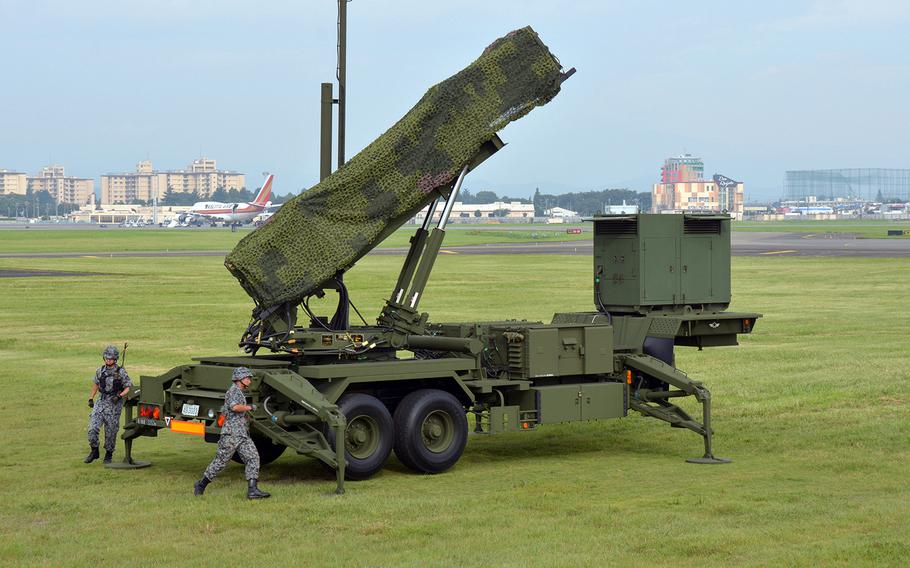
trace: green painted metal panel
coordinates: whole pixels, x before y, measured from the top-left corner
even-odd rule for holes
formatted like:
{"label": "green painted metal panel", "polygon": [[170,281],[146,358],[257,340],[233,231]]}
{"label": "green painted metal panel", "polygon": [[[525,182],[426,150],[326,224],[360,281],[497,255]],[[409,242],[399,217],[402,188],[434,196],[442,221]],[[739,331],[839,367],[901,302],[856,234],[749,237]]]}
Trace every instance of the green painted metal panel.
{"label": "green painted metal panel", "polygon": [[516,405],[509,406],[493,407],[490,410],[490,428],[489,433],[493,434],[510,431],[520,431],[519,422],[520,407]]}
{"label": "green painted metal panel", "polygon": [[677,266],[678,265],[676,241],[673,237],[657,237],[655,238],[645,238],[643,242],[641,259],[643,276],[642,283],[642,303],[675,304],[679,288]]}
{"label": "green painted metal panel", "polygon": [[581,420],[580,385],[556,385],[536,387],[532,390],[536,392],[540,423],[553,423],[575,421]]}
{"label": "green painted metal panel", "polygon": [[581,404],[581,420],[618,418],[626,415],[627,406],[625,399],[626,395],[626,389],[622,383],[591,383],[582,385]]}
{"label": "green painted metal panel", "polygon": [[532,327],[527,329],[527,337],[525,343],[528,378],[557,376],[559,372],[558,346],[559,332],[556,327],[542,327],[536,328]]}
{"label": "green painted metal panel", "polygon": [[713,261],[712,248],[714,239],[708,236],[688,236],[682,240],[682,246],[680,264],[680,290],[682,303],[709,303],[714,301],[714,295],[713,291],[714,279],[712,275]]}
{"label": "green painted metal panel", "polygon": [[584,373],[588,374],[609,373],[613,371],[613,330],[611,326],[587,326],[583,328],[584,330]]}
{"label": "green painted metal panel", "polygon": [[574,375],[581,375],[584,371],[584,354],[585,350],[584,339],[584,327],[560,326],[558,329],[558,343],[556,347],[558,355],[558,373],[561,376]]}

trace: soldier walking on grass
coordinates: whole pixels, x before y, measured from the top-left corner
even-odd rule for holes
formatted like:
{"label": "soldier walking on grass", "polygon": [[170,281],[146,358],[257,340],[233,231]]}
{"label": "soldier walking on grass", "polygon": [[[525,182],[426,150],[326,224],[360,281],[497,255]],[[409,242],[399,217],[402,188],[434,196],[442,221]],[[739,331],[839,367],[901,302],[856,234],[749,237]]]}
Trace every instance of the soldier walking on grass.
{"label": "soldier walking on grass", "polygon": [[[93,409],[90,418],[88,433],[88,440],[90,447],[90,452],[83,462],[90,463],[99,458],[99,431],[103,424],[105,432],[105,452],[104,463],[110,463],[113,455],[121,412],[124,404],[124,399],[132,385],[131,381],[125,369],[117,365],[120,353],[115,346],[109,345],[104,350],[102,354],[105,364],[97,369],[94,378],[90,396],[88,400],[88,406]],[[97,404],[93,400],[100,390],[101,395]]]}
{"label": "soldier walking on grass", "polygon": [[203,495],[206,487],[225,467],[236,452],[245,465],[245,476],[248,481],[247,498],[256,499],[271,497],[269,493],[260,490],[257,485],[260,463],[258,452],[250,436],[245,413],[255,409],[255,405],[247,404],[243,391],[251,384],[252,372],[247,367],[239,367],[233,371],[232,377],[233,385],[226,391],[222,414],[225,418],[216,454],[201,479],[194,484],[194,496]]}

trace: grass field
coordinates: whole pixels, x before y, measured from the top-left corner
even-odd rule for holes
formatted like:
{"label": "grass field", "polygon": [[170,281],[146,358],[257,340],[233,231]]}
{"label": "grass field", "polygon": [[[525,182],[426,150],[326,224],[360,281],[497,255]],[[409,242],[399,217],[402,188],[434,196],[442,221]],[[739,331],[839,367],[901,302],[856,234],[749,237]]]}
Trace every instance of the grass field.
{"label": "grass field", "polygon": [[[4,389],[0,404],[0,434],[5,445],[0,463],[0,565],[295,565],[330,566],[905,565],[910,551],[910,356],[907,308],[910,259],[734,258],[734,308],[763,312],[755,332],[735,348],[678,351],[678,365],[713,390],[716,454],[736,460],[726,466],[696,466],[683,461],[702,452],[700,437],[639,416],[606,422],[543,426],[538,431],[471,439],[462,460],[449,472],[436,476],[414,475],[392,458],[387,469],[369,481],[349,484],[346,496],[333,496],[334,483],[314,461],[288,454],[263,470],[260,484],[274,495],[262,503],[245,500],[241,466],[231,465],[200,500],[192,498],[192,485],[214,454],[214,447],[192,437],[166,433],[136,442],[135,457],[154,461],[153,468],[119,472],[83,464],[90,378],[105,344],[131,342],[126,364],[134,378],[160,372],[202,354],[231,354],[248,319],[250,301],[216,258],[142,258],[0,259],[0,267],[97,272],[102,276],[0,279],[0,369]],[[558,256],[456,256],[440,256],[422,307],[438,322],[508,317],[548,320],[554,311],[590,310],[590,259]],[[368,257],[346,279],[361,312],[375,315],[394,281],[401,257]]]}
{"label": "grass field", "polygon": [[[147,251],[230,251],[239,240],[251,231],[245,228],[233,234],[229,229],[111,229],[61,230],[19,229],[0,231],[0,253],[73,252],[99,253]],[[537,226],[530,228],[502,228],[495,226],[462,227],[454,226],[447,231],[445,245],[452,246],[500,243],[589,240],[590,233],[577,235],[567,234],[565,227],[556,229],[551,226]],[[409,226],[394,233],[381,244],[379,248],[396,247],[407,247],[416,227]]]}
{"label": "grass field", "polygon": [[851,233],[863,238],[908,238],[908,235],[888,237],[888,230],[910,230],[910,221],[902,220],[887,221],[877,220],[863,220],[813,221],[790,220],[786,221],[740,221],[733,224],[734,231],[755,232],[784,232],[807,233]]}

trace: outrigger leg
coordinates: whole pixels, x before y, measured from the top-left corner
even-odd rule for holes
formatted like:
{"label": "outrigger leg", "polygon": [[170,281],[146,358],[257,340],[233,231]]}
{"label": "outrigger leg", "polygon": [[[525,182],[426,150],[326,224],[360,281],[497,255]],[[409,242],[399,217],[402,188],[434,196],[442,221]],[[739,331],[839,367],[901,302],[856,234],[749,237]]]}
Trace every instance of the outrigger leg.
{"label": "outrigger leg", "polygon": [[137,461],[132,458],[131,453],[133,438],[128,438],[124,440],[125,452],[124,458],[122,462],[113,462],[105,464],[105,467],[113,469],[138,469],[151,466],[151,461]]}
{"label": "outrigger leg", "polygon": [[[629,366],[666,383],[679,390],[661,390],[639,389],[634,392],[630,402],[631,408],[645,415],[668,422],[672,427],[687,428],[703,436],[705,450],[704,455],[698,458],[688,458],[686,462],[701,464],[716,464],[731,463],[730,459],[714,457],[713,452],[711,418],[711,394],[701,383],[692,380],[676,368],[648,355],[634,355],[625,358],[625,363]],[[681,408],[669,402],[668,398],[693,396],[702,404],[703,414],[703,422],[699,423]]]}
{"label": "outrigger leg", "polygon": [[346,422],[336,423],[331,426],[335,429],[336,451],[336,488],[335,493],[341,495],[345,493],[344,486],[345,467],[346,463],[345,458],[345,436]]}
{"label": "outrigger leg", "polygon": [[125,455],[123,462],[118,462],[104,463],[105,467],[113,469],[138,469],[148,467],[152,465],[150,461],[137,461],[133,459],[131,453],[133,440],[140,435],[139,430],[140,426],[133,418],[132,408],[136,405],[137,396],[135,399],[128,400],[123,408],[124,420],[124,431],[122,435],[124,442]]}

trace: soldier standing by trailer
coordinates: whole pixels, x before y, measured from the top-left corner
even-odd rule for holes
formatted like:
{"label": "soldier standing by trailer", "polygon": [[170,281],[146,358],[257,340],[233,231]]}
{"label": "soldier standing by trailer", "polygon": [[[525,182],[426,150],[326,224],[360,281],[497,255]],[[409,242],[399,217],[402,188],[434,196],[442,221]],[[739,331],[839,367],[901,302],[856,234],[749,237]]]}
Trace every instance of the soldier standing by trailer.
{"label": "soldier standing by trailer", "polygon": [[206,470],[202,478],[194,484],[194,496],[203,495],[206,487],[225,467],[236,452],[245,465],[245,476],[248,481],[247,499],[257,499],[270,497],[269,493],[260,490],[257,485],[260,463],[258,452],[250,436],[245,413],[255,409],[255,405],[247,404],[243,391],[251,384],[252,372],[247,367],[239,367],[232,372],[233,385],[226,391],[222,414],[225,418],[215,457]]}
{"label": "soldier standing by trailer", "polygon": [[[88,405],[93,410],[90,417],[88,432],[88,440],[90,447],[90,452],[83,461],[88,464],[99,458],[99,431],[103,424],[105,432],[105,452],[104,463],[110,463],[112,458],[115,446],[120,417],[124,402],[124,398],[130,390],[132,383],[125,369],[117,365],[120,353],[114,345],[108,345],[102,353],[104,364],[96,370]],[[101,395],[96,405],[94,399],[100,391]]]}

